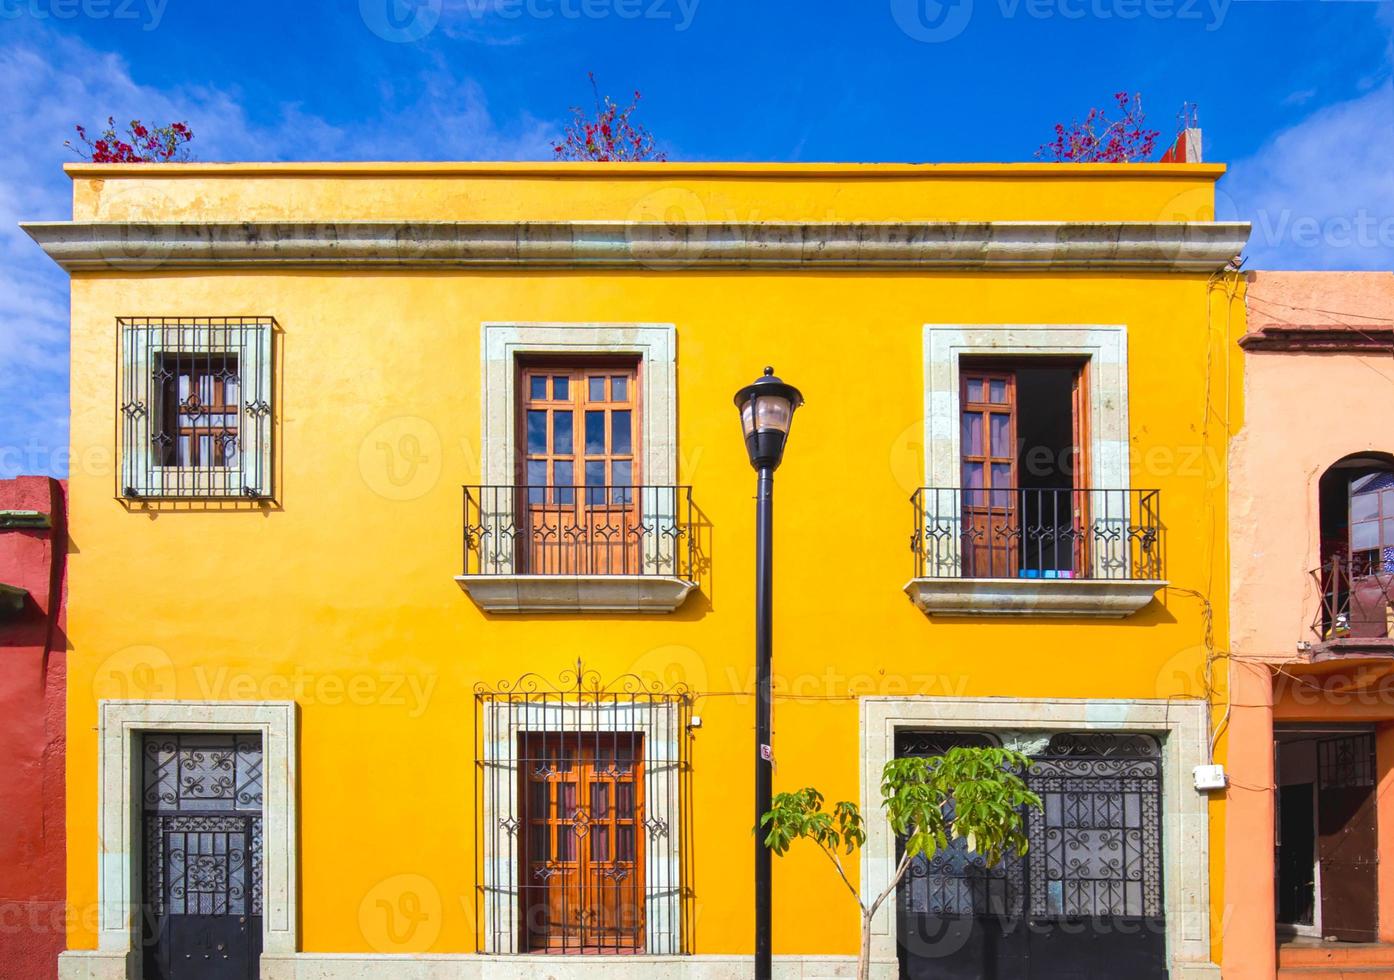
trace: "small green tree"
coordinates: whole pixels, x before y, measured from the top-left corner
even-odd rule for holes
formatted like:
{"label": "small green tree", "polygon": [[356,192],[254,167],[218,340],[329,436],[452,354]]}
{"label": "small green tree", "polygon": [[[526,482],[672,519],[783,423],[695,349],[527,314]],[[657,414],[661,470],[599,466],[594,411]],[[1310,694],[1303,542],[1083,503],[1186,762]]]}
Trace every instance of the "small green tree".
{"label": "small green tree", "polygon": [[894,891],[916,857],[930,858],[960,838],[970,851],[983,855],[990,866],[999,863],[1007,853],[1025,854],[1028,844],[1024,831],[1025,807],[1041,807],[1039,796],[1029,790],[1022,775],[1032,763],[1024,755],[1007,749],[955,747],[940,756],[893,759],[884,766],[881,779],[882,805],[893,833],[904,840],[904,851],[886,887],[869,902],[849,879],[840,854],[852,855],[866,840],[863,818],[856,802],[836,802],[830,812],[823,810],[824,796],[813,787],[774,796],[771,810],[762,817],[766,845],[777,855],[785,854],[796,839],[813,840],[830,860],[861,911],[861,938],[858,965],[858,980],[869,979],[871,924],[877,912]]}

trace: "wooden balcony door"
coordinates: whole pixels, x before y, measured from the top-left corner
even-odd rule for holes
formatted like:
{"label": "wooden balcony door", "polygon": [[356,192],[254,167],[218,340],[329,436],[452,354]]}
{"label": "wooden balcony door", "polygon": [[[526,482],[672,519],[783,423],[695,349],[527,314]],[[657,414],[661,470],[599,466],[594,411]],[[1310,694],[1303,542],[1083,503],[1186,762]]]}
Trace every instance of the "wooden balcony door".
{"label": "wooden balcony door", "polygon": [[637,366],[631,362],[596,362],[572,364],[541,362],[522,366],[519,428],[520,464],[520,563],[525,573],[568,575],[642,574],[639,415]]}
{"label": "wooden balcony door", "polygon": [[579,733],[524,736],[522,790],[524,830],[520,889],[527,950],[539,952],[643,952],[645,939],[642,734],[629,732]]}
{"label": "wooden balcony door", "polygon": [[1019,565],[1019,503],[1017,497],[1016,378],[1012,370],[992,370],[965,367],[961,372],[962,565],[965,577],[1016,577]]}
{"label": "wooden balcony door", "polygon": [[[960,418],[962,537],[961,548],[962,573],[966,578],[1071,577],[1087,574],[1090,567],[1087,405],[1087,364],[1048,357],[1006,362],[963,363],[960,370]],[[1121,488],[1105,488],[1116,495]]]}

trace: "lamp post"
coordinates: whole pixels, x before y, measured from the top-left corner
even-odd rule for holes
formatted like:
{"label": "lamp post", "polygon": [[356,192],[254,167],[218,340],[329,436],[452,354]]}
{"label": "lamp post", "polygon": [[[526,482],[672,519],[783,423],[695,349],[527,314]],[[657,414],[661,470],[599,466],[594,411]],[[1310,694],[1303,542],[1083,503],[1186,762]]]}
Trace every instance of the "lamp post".
{"label": "lamp post", "polygon": [[771,730],[772,710],[772,535],[773,473],[780,464],[795,410],[804,402],[801,393],[775,376],[771,367],[766,368],[763,376],[737,393],[734,401],[740,413],[749,460],[758,473],[756,553],[756,667],[755,826],[755,980],[770,980],[772,967],[772,856],[760,830],[760,820],[772,806],[772,770],[773,756]]}

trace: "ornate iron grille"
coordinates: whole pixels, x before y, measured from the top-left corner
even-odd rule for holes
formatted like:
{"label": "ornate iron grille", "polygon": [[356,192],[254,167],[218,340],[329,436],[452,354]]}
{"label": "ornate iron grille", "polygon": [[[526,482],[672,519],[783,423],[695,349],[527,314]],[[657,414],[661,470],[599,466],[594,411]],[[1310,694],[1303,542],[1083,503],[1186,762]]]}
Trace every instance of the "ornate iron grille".
{"label": "ornate iron grille", "polygon": [[[912,862],[901,887],[900,904],[904,912],[941,917],[964,917],[977,915],[1012,916],[1019,913],[1025,893],[1025,867],[1018,855],[1008,855],[999,865],[989,866],[981,855],[969,852],[964,841],[955,839],[949,847],[928,860],[921,857]],[[983,747],[997,744],[994,736],[982,733],[919,732],[903,731],[896,734],[896,756],[937,756],[954,747]]]}
{"label": "ornate iron grille", "polygon": [[694,507],[689,486],[604,485],[550,486],[502,485],[464,487],[464,562],[466,575],[627,575],[675,577],[696,583],[697,568]]}
{"label": "ornate iron grille", "polygon": [[1150,736],[1089,733],[1056,735],[1028,773],[1028,784],[1042,799],[1043,809],[1029,812],[1030,913],[1034,916],[1065,917],[1157,917],[1162,916],[1161,765],[1159,744]]}
{"label": "ornate iron grille", "polygon": [[152,733],[145,736],[142,747],[145,842],[145,901],[155,918],[170,915],[260,915],[262,911],[262,747],[258,735]]}
{"label": "ornate iron grille", "polygon": [[925,486],[912,495],[915,525],[911,541],[915,578],[1005,578],[1159,580],[1164,578],[1164,527],[1160,513],[1160,492],[1155,490],[997,488],[989,490]]}
{"label": "ornate iron grille", "polygon": [[689,898],[684,886],[688,856],[690,696],[684,687],[667,688],[630,674],[604,685],[599,674],[578,663],[553,683],[532,672],[511,683],[476,688],[476,912],[480,949],[489,953],[545,952],[578,954],[628,952],[675,954],[686,952],[686,908]]}
{"label": "ornate iron grille", "polygon": [[[898,897],[902,912],[942,917],[992,916],[1014,919],[1027,915],[1041,919],[1116,917],[1162,918],[1161,759],[1158,740],[1148,735],[1097,733],[1056,733],[1044,741],[1039,733],[1022,733],[1006,739],[1026,751],[1034,763],[1027,775],[1028,784],[1042,799],[1043,809],[1027,811],[1027,832],[1030,848],[1024,859],[1010,854],[998,867],[988,867],[959,841],[930,861],[915,860]],[[955,745],[1001,744],[1001,734],[904,732],[897,735],[897,755],[936,755]]]}
{"label": "ornate iron grille", "polygon": [[271,378],[273,321],[264,318],[119,318],[117,409],[120,433],[119,495],[126,498],[265,498],[273,496],[272,450],[273,398]]}

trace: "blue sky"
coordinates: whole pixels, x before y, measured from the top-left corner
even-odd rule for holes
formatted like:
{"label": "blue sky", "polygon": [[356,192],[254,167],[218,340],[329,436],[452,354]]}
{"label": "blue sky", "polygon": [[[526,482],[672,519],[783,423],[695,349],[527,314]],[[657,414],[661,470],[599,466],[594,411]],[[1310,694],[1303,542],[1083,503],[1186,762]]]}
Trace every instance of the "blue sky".
{"label": "blue sky", "polygon": [[69,185],[59,170],[73,123],[117,119],[188,120],[199,159],[545,159],[573,104],[589,101],[588,70],[615,96],[642,89],[641,116],[675,160],[914,161],[1029,160],[1056,122],[1085,112],[1119,90],[1141,92],[1153,126],[1171,135],[1182,102],[1197,102],[1208,157],[1233,168],[1221,183],[1220,215],[1254,221],[1251,267],[1394,269],[1394,0],[805,0],[343,0],[339,3],[187,0],[0,0],[0,113],[8,138],[0,149],[0,473],[67,471],[67,293],[65,277],[14,227],[17,220],[66,217]]}

